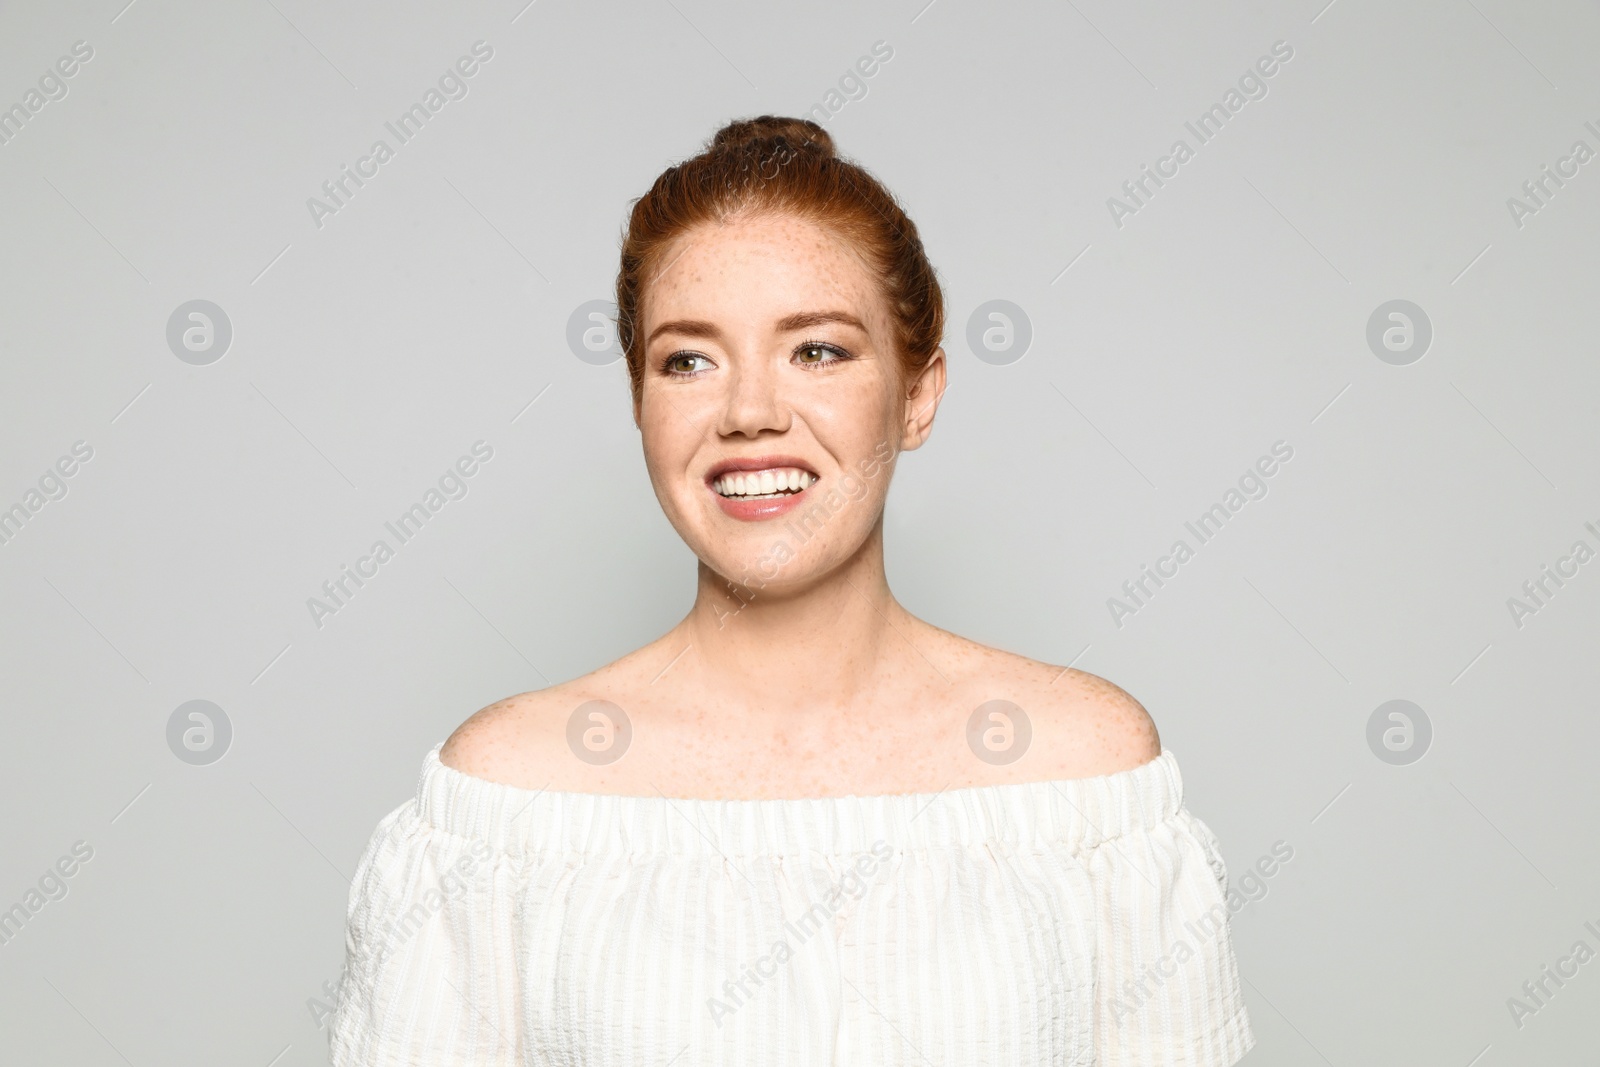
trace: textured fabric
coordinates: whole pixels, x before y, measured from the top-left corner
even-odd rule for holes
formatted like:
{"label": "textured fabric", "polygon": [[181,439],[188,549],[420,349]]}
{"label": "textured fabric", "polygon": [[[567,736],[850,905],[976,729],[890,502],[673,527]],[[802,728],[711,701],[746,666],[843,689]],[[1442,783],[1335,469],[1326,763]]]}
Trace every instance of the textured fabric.
{"label": "textured fabric", "polygon": [[639,1065],[1034,1067],[1038,1065],[1232,1065],[1254,1045],[1231,944],[1224,864],[1213,833],[1184,807],[1178,763],[1170,750],[1138,768],[1102,777],[956,789],[941,793],[764,800],[677,799],[523,790],[466,775],[439,762],[437,746],[425,758],[417,796],[382,818],[359,865],[348,908],[347,963],[330,1037],[335,1067],[410,1065],[584,1067]]}

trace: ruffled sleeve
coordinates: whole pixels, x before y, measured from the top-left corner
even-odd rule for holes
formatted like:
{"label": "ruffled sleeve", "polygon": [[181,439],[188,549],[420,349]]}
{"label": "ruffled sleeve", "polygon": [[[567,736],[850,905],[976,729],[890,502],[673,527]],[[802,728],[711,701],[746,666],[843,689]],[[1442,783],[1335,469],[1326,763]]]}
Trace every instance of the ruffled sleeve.
{"label": "ruffled sleeve", "polygon": [[1097,911],[1095,1038],[1098,1067],[1149,1067],[1155,1065],[1230,1067],[1254,1046],[1231,939],[1226,870],[1215,835],[1201,820],[1181,808],[1154,824],[1101,841],[1083,858],[1091,879]]}
{"label": "ruffled sleeve", "polygon": [[515,930],[496,928],[511,925],[513,908],[485,906],[510,891],[500,858],[483,839],[447,833],[428,823],[413,799],[381,819],[358,865],[347,907],[346,962],[330,1031],[331,1062],[336,1067],[390,1067],[449,1064],[453,1067],[512,1067],[520,1063],[516,998],[506,994],[513,989]]}

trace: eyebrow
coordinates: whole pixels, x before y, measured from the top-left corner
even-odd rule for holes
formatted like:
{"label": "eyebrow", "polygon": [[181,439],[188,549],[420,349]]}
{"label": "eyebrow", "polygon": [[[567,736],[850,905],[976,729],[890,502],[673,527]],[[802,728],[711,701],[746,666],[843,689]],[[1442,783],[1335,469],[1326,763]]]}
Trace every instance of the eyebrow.
{"label": "eyebrow", "polygon": [[[824,324],[833,323],[851,326],[865,333],[867,328],[856,316],[841,310],[798,312],[777,320],[776,327],[779,332],[792,332]],[[653,330],[646,341],[646,347],[664,333],[674,333],[689,337],[710,338],[719,338],[722,332],[714,323],[704,320],[680,319],[662,323]]]}

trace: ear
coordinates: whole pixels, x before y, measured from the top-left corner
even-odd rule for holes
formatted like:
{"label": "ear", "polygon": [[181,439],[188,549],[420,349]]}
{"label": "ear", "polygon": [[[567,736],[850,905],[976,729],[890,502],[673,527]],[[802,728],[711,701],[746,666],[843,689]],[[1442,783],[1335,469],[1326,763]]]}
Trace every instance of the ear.
{"label": "ear", "polygon": [[946,386],[946,360],[944,350],[939,346],[908,387],[902,445],[902,451],[912,450],[924,443],[930,434],[936,411]]}

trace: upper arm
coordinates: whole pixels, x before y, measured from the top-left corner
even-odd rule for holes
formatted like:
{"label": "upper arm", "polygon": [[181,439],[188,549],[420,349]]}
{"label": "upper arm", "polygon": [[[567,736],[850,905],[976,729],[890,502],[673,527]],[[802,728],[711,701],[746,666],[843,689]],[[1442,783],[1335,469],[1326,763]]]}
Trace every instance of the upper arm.
{"label": "upper arm", "polygon": [[[1095,970],[1096,1061],[1106,1067],[1154,1063],[1209,1067],[1228,1067],[1242,1058],[1255,1044],[1232,940],[1232,906],[1220,875],[1222,864],[1214,834],[1183,807],[1172,818],[1168,807],[1153,822],[1133,826],[1090,850],[1084,861],[1093,891],[1097,929]],[[1181,804],[1174,792],[1170,803]]]}

